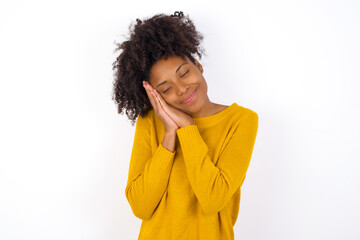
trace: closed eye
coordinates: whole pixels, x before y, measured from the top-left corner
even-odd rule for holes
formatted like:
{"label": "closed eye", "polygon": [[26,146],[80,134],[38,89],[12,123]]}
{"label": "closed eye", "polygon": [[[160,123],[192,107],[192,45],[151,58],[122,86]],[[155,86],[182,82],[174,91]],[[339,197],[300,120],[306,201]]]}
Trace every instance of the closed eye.
{"label": "closed eye", "polygon": [[186,75],[189,71],[189,69],[186,73],[181,76],[182,77]]}
{"label": "closed eye", "polygon": [[[164,91],[162,92],[165,93],[172,87],[170,87]],[[182,77],[186,75],[189,71],[189,70],[181,76]]]}

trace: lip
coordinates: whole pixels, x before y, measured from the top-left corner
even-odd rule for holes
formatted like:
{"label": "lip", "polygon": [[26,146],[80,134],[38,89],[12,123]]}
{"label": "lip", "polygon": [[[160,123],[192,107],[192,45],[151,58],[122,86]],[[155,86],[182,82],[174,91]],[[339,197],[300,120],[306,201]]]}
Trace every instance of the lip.
{"label": "lip", "polygon": [[193,92],[189,97],[189,98],[183,101],[183,104],[186,104],[192,101],[196,95],[196,93],[197,87]]}

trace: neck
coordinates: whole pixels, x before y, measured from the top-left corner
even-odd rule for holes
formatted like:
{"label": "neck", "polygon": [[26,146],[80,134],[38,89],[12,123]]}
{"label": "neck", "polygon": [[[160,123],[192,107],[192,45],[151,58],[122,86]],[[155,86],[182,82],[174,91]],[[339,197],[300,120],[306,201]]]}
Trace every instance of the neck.
{"label": "neck", "polygon": [[213,115],[216,111],[218,105],[209,101],[200,109],[200,111],[191,115],[192,118],[199,118],[208,116]]}

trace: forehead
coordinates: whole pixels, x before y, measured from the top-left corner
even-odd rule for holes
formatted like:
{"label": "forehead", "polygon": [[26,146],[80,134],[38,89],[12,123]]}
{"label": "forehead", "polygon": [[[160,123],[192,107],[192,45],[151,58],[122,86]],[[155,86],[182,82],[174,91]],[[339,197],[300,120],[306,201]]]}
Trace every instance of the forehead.
{"label": "forehead", "polygon": [[178,56],[168,56],[166,60],[163,58],[159,60],[151,67],[150,72],[150,77],[153,78],[161,78],[161,76],[172,75],[174,75],[176,70],[181,64],[185,63],[189,63],[188,59],[186,57],[185,60]]}

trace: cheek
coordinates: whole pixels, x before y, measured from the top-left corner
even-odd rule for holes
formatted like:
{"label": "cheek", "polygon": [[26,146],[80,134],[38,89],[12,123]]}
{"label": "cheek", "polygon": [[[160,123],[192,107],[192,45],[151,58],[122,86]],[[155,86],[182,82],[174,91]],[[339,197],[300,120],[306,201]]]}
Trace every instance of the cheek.
{"label": "cheek", "polygon": [[167,96],[164,94],[160,94],[160,95],[164,101],[168,103],[169,99],[169,96]]}
{"label": "cheek", "polygon": [[172,105],[176,105],[176,104],[178,101],[178,97],[177,95],[172,93],[167,93],[169,94],[165,94],[167,95],[163,97],[164,100],[167,104]]}

